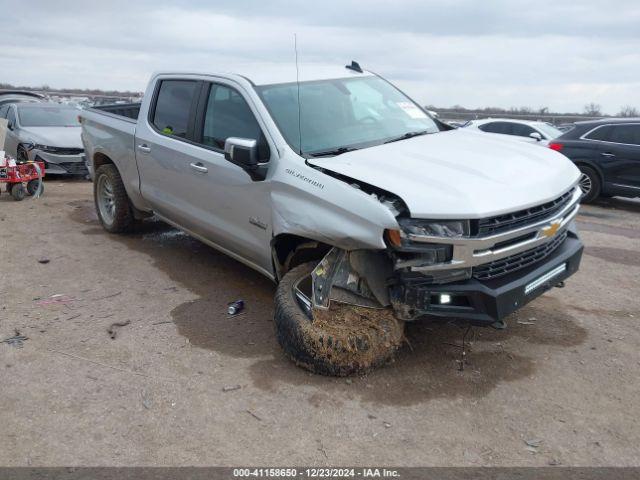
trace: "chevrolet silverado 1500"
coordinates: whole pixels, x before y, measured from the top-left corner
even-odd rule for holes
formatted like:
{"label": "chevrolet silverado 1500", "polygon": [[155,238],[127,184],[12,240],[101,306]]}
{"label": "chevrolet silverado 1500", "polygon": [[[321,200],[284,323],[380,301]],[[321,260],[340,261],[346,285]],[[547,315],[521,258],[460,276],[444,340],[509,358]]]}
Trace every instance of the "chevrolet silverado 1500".
{"label": "chevrolet silverado 1500", "polygon": [[574,223],[581,195],[578,169],[558,152],[518,142],[507,142],[465,129],[455,130],[440,122],[388,81],[353,64],[346,68],[301,70],[299,78],[258,72],[250,76],[227,74],[162,73],[153,75],[141,104],[95,108],[82,112],[82,137],[94,186],[95,204],[100,221],[109,233],[130,230],[137,219],[153,214],[278,282],[275,315],[276,335],[283,349],[296,363],[321,374],[345,375],[363,371],[387,361],[402,341],[404,322],[420,318],[460,320],[472,325],[505,328],[504,318],[578,270],[583,248]]}

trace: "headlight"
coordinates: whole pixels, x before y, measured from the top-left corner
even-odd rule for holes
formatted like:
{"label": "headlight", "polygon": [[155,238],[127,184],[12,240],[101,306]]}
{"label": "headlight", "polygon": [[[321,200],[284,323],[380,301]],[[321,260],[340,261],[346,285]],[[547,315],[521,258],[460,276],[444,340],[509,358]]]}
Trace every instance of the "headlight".
{"label": "headlight", "polygon": [[52,147],[44,145],[39,144],[35,144],[34,147],[35,149],[48,153],[54,153],[58,151],[59,149],[56,147]]}
{"label": "headlight", "polygon": [[459,238],[469,234],[469,222],[465,220],[454,220],[434,221],[415,219],[400,219],[399,223],[405,236],[410,234],[413,235],[428,236],[450,238]]}

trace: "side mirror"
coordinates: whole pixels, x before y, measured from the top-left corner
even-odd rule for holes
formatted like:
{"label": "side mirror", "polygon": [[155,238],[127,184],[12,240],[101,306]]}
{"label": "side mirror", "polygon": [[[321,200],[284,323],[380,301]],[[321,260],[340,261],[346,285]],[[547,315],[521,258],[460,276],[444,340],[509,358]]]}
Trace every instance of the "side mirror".
{"label": "side mirror", "polygon": [[538,132],[533,132],[529,134],[529,137],[534,139],[539,142],[540,141],[542,140],[542,135]]}
{"label": "side mirror", "polygon": [[247,170],[255,170],[258,166],[258,142],[254,139],[250,139],[234,137],[230,137],[226,139],[224,149],[225,155],[225,159]]}

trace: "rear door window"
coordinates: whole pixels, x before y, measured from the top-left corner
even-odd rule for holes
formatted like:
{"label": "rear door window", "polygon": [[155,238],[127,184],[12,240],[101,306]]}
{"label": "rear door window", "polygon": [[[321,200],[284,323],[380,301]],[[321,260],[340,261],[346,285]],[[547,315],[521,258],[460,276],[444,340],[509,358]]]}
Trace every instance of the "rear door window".
{"label": "rear door window", "polygon": [[152,123],[158,131],[166,135],[174,136],[182,138],[187,138],[191,116],[190,114],[197,90],[197,82],[189,80],[163,80],[160,85],[155,106]]}
{"label": "rear door window", "polygon": [[7,113],[9,106],[7,105],[3,105],[5,106],[0,107],[0,118],[5,118],[7,117]]}
{"label": "rear door window", "polygon": [[597,128],[586,135],[584,138],[591,140],[600,141],[610,141],[610,136],[612,129],[612,125],[606,125]]}
{"label": "rear door window", "polygon": [[640,124],[635,124],[631,125],[617,125],[613,126],[609,137],[609,141],[623,144],[640,145]]}

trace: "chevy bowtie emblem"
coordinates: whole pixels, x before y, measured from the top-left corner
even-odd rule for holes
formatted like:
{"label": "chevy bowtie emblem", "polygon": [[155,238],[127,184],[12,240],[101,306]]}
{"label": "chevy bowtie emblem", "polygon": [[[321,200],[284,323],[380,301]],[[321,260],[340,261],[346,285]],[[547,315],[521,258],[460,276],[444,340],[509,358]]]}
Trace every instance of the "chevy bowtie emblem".
{"label": "chevy bowtie emblem", "polygon": [[555,220],[549,225],[541,229],[541,236],[549,238],[555,235],[560,227],[561,223],[561,220]]}

